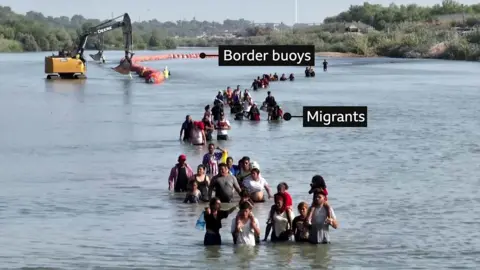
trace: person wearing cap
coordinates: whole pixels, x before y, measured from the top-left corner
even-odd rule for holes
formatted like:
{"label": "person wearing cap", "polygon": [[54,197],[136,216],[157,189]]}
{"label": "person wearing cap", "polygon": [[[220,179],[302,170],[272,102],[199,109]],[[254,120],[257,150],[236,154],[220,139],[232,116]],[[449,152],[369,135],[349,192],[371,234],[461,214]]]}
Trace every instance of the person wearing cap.
{"label": "person wearing cap", "polygon": [[309,242],[313,244],[326,244],[330,243],[329,227],[338,228],[338,223],[334,212],[332,207],[326,203],[326,196],[325,191],[321,190],[315,193],[315,198],[314,202],[310,208],[308,212],[312,212],[312,216],[307,216],[307,224],[310,225],[309,236]]}
{"label": "person wearing cap", "polygon": [[169,191],[173,190],[176,192],[186,192],[188,188],[189,179],[194,175],[192,168],[186,163],[187,157],[183,154],[178,157],[178,163],[171,169],[170,174],[168,179],[169,185]]}
{"label": "person wearing cap", "polygon": [[220,114],[220,118],[217,122],[215,126],[215,128],[217,131],[217,140],[228,140],[228,130],[232,129],[231,128],[230,122],[226,119],[224,112],[223,112],[221,113]]}
{"label": "person wearing cap", "polygon": [[185,122],[182,125],[180,132],[180,140],[182,140],[182,133],[183,135],[183,141],[186,142],[190,142],[191,132],[193,128],[193,121],[191,116],[187,114]]}
{"label": "person wearing cap", "polygon": [[260,175],[260,167],[257,162],[252,162],[251,165],[250,175],[246,177],[242,182],[245,189],[248,190],[251,199],[255,202],[265,202],[265,197],[263,191],[264,188],[268,195],[268,199],[271,199],[272,197],[271,191],[267,181],[262,177]]}
{"label": "person wearing cap", "polygon": [[219,165],[219,174],[213,177],[210,183],[209,190],[208,189],[209,196],[207,197],[212,198],[213,191],[215,191],[215,196],[223,203],[228,203],[233,202],[234,190],[239,194],[241,193],[241,189],[236,178],[230,174],[227,166],[224,162]]}

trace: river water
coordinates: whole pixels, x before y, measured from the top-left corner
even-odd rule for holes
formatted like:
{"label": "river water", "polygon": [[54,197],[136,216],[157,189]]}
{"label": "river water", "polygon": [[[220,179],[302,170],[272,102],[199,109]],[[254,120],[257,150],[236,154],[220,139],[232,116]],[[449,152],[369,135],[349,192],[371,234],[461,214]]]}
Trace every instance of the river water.
{"label": "river water", "polygon": [[[56,269],[243,269],[247,268],[268,269],[368,268],[389,269],[478,268],[480,264],[480,194],[480,124],[478,63],[423,60],[395,61],[384,59],[330,59],[329,73],[319,72],[315,79],[302,78],[303,67],[218,67],[217,60],[177,60],[144,63],[159,70],[168,64],[172,78],[162,85],[147,85],[135,77],[131,80],[95,63],[90,63],[87,81],[44,81],[42,53],[0,55],[0,165],[0,269],[16,269],[24,267]],[[277,124],[232,121],[231,140],[222,144],[236,160],[246,155],[259,162],[264,176],[274,188],[281,180],[289,183],[295,206],[302,200],[309,201],[308,184],[313,175],[319,173],[326,178],[331,202],[341,226],[332,232],[332,245],[262,245],[251,250],[234,248],[229,232],[231,217],[225,222],[222,234],[225,245],[219,248],[203,248],[203,233],[193,228],[203,206],[183,205],[181,197],[167,192],[167,177],[179,154],[185,153],[191,166],[198,165],[206,149],[183,145],[178,140],[180,125],[187,113],[200,120],[205,105],[212,102],[216,92],[226,86],[249,85],[253,77],[269,72],[297,73],[297,81],[273,83],[270,89],[286,111],[299,115],[304,105],[364,105],[369,107],[368,128],[302,128],[301,118]],[[256,204],[254,211],[263,226],[270,204]],[[121,52],[107,52],[106,59],[119,60]],[[265,90],[252,95],[259,102],[265,98]],[[160,54],[154,51],[139,54]]]}

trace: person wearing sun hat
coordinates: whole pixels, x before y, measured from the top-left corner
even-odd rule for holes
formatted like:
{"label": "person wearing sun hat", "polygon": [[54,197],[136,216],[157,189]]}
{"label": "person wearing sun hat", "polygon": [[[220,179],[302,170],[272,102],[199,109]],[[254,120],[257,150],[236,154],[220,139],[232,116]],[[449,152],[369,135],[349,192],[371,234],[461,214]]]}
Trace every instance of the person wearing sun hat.
{"label": "person wearing sun hat", "polygon": [[178,157],[178,163],[171,169],[170,174],[168,179],[169,185],[169,191],[173,190],[176,192],[186,192],[188,184],[189,179],[194,175],[192,168],[186,163],[187,157],[183,154]]}

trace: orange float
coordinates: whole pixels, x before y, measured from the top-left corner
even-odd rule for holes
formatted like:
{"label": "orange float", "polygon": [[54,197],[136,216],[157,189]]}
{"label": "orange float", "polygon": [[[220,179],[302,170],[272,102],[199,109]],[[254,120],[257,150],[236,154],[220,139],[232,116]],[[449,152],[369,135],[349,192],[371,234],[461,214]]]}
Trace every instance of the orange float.
{"label": "orange float", "polygon": [[[138,65],[137,63],[150,61],[154,61],[174,59],[179,59],[202,58],[199,53],[191,53],[189,54],[166,54],[150,56],[134,56],[131,62],[133,63],[129,66],[130,72],[134,72],[140,77],[145,78],[145,82],[148,83],[157,84],[161,83],[166,79],[162,71],[155,70],[144,66]],[[125,58],[122,58],[118,67],[113,68],[114,70],[123,74],[127,71],[128,73],[128,65],[125,64]],[[207,55],[203,58],[215,58],[219,56],[213,55]]]}

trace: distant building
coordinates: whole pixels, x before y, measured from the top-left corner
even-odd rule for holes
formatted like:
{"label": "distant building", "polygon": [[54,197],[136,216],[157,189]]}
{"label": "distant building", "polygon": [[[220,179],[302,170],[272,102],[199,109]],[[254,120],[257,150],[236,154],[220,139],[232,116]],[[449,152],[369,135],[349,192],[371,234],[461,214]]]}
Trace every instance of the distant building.
{"label": "distant building", "polygon": [[359,32],[359,28],[356,26],[352,24],[350,26],[349,24],[346,28],[345,26],[345,32]]}
{"label": "distant building", "polygon": [[296,29],[308,28],[308,27],[321,25],[323,23],[297,23],[293,25],[293,28]]}
{"label": "distant building", "polygon": [[344,23],[345,27],[345,32],[360,33],[366,33],[374,29],[373,27],[367,24],[360,22],[351,22],[347,23],[348,22]]}
{"label": "distant building", "polygon": [[279,25],[280,27],[281,23],[253,23],[254,27],[270,28],[276,31],[280,30],[279,29]]}

